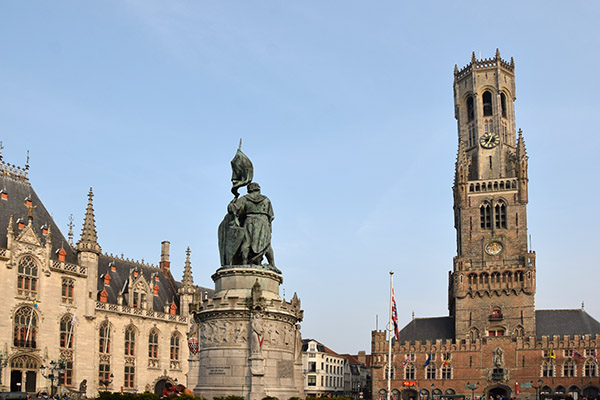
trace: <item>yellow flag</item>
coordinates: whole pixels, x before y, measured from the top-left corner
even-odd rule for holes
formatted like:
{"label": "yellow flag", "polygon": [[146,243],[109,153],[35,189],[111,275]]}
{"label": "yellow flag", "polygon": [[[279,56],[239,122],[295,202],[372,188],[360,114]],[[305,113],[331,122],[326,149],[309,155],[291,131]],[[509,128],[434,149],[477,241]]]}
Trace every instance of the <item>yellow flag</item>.
{"label": "yellow flag", "polygon": [[551,350],[550,348],[549,355],[548,357],[554,359],[556,358],[556,356],[552,348]]}

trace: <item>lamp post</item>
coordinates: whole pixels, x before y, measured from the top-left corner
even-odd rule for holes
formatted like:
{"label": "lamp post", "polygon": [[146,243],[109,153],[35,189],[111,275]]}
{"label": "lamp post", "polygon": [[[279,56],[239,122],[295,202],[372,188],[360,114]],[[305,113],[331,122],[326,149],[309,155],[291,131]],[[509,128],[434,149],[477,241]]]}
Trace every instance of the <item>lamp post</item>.
{"label": "lamp post", "polygon": [[477,383],[472,383],[474,384],[468,383],[466,385],[466,389],[470,389],[472,391],[472,395],[471,400],[475,400],[474,397],[474,391],[477,389],[479,382]]}
{"label": "lamp post", "polygon": [[[60,357],[58,361],[51,360],[48,367],[43,365],[39,368],[43,377],[50,380],[51,385],[51,389],[50,396],[54,396],[55,392],[55,388],[54,381],[56,380],[57,384],[56,387],[60,386],[60,378],[64,375],[65,371],[65,363]],[[48,371],[47,373],[44,371]]]}
{"label": "lamp post", "polygon": [[6,367],[8,363],[8,357],[4,354],[1,351],[0,354],[0,385],[2,385],[2,372],[5,366]]}
{"label": "lamp post", "polygon": [[111,378],[108,380],[102,380],[104,379],[99,380],[99,383],[103,386],[105,387],[105,391],[108,391],[108,386],[113,382],[114,376],[112,372],[109,377]]}
{"label": "lamp post", "polygon": [[533,385],[533,383],[532,382],[532,386],[536,391],[536,400],[540,400],[540,388],[542,387],[543,383],[543,382],[541,379],[537,381],[537,386]]}

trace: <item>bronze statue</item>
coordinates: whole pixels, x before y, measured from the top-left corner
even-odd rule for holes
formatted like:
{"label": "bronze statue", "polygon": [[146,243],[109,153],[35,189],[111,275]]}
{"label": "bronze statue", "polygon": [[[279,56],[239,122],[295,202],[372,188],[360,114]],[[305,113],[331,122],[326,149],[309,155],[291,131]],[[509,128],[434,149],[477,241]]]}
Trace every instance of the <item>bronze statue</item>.
{"label": "bronze statue", "polygon": [[[231,164],[233,172],[232,177],[232,191],[234,198],[229,204],[227,208],[228,213],[224,218],[218,229],[221,266],[242,265],[261,265],[263,257],[267,257],[268,267],[278,272],[275,266],[273,250],[271,244],[272,222],[274,218],[273,209],[269,198],[260,192],[260,184],[252,182],[253,174],[253,167],[251,162],[241,150],[241,143]],[[243,186],[247,186],[248,194],[239,198],[238,189]]]}

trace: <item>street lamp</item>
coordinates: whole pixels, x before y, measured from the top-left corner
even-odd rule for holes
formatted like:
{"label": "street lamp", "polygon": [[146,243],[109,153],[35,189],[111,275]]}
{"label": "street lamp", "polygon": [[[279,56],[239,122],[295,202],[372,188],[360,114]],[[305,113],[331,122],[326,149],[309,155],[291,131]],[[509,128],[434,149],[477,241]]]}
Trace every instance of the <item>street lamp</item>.
{"label": "street lamp", "polygon": [[[51,360],[48,367],[43,365],[39,368],[43,377],[50,380],[51,386],[51,391],[50,395],[54,396],[55,393],[54,388],[55,388],[54,381],[56,380],[57,384],[56,387],[60,386],[60,378],[64,375],[65,371],[65,363],[60,357],[58,361]],[[48,370],[47,375],[44,371]]]}
{"label": "street lamp", "polygon": [[475,400],[474,397],[474,393],[475,389],[477,389],[479,382],[475,383],[472,383],[474,384],[468,383],[466,384],[466,388],[472,390],[472,395],[471,400]]}
{"label": "street lamp", "polygon": [[108,380],[102,380],[104,379],[99,380],[99,383],[103,386],[105,387],[105,391],[108,391],[108,386],[113,382],[114,376],[112,372],[110,375],[110,379]]}
{"label": "street lamp", "polygon": [[540,388],[542,387],[543,383],[543,382],[541,379],[537,381],[538,386],[533,385],[533,381],[532,383],[532,387],[536,390],[536,400],[540,400]]}
{"label": "street lamp", "polygon": [[0,353],[0,385],[2,385],[2,372],[3,368],[7,366],[8,362],[8,357],[1,352]]}

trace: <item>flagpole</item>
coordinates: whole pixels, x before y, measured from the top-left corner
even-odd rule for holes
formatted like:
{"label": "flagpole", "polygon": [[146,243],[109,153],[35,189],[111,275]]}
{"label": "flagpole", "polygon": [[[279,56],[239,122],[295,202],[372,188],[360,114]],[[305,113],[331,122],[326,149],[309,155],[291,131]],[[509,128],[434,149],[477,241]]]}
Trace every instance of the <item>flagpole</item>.
{"label": "flagpole", "polygon": [[28,339],[29,338],[30,330],[33,318],[34,312],[34,308],[36,307],[32,307],[32,310],[29,321],[26,336],[24,345],[26,348]]}
{"label": "flagpole", "polygon": [[388,335],[388,360],[387,383],[387,400],[391,400],[391,385],[392,363],[392,347],[393,315],[393,298],[392,300],[393,292],[393,276],[394,272],[390,270],[390,303],[389,312]]}

